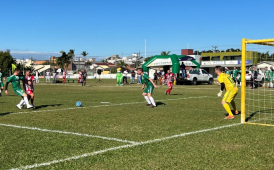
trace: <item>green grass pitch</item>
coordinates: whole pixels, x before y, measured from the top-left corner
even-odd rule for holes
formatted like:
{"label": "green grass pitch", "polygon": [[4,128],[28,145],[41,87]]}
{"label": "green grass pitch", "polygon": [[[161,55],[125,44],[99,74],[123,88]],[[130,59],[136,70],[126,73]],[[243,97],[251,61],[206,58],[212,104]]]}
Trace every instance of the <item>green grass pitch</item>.
{"label": "green grass pitch", "polygon": [[[142,96],[141,85],[134,84],[116,88],[116,80],[103,80],[103,83],[96,83],[96,80],[88,80],[87,87],[82,87],[79,83],[56,84],[47,84],[43,81],[35,86],[35,102],[36,110],[18,110],[15,106],[21,99],[12,92],[10,85],[8,95],[3,94],[0,100],[0,169],[20,168],[25,169],[103,169],[274,169],[274,142],[273,127],[240,124],[240,116],[236,116],[234,120],[224,120],[225,112],[221,104],[221,99],[216,96],[220,87],[216,85],[174,86],[170,96],[163,94],[168,86],[161,86],[154,90],[153,96],[159,107],[150,109]],[[235,100],[238,107],[240,107],[240,93]],[[76,102],[81,100],[83,107],[77,109]]]}

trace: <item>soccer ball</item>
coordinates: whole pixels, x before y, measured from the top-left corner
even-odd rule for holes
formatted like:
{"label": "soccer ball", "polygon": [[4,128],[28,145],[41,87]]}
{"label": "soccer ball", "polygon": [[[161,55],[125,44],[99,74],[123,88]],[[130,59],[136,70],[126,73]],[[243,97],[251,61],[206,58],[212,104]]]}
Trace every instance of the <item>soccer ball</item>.
{"label": "soccer ball", "polygon": [[79,100],[76,104],[77,107],[81,107],[82,105],[82,104]]}
{"label": "soccer ball", "polygon": [[125,85],[123,84],[122,82],[121,86]]}

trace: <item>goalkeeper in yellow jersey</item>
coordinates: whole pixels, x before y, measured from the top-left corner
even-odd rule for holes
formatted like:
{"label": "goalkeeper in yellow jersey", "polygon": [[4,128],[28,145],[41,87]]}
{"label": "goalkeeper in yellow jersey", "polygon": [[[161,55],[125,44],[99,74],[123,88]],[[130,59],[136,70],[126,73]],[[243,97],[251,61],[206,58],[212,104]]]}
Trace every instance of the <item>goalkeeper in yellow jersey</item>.
{"label": "goalkeeper in yellow jersey", "polygon": [[226,89],[226,92],[224,96],[223,95],[222,104],[223,106],[228,113],[229,115],[224,119],[234,119],[234,115],[232,113],[229,105],[228,104],[228,103],[232,103],[231,104],[235,112],[235,114],[238,114],[238,112],[236,108],[236,103],[235,105],[234,99],[238,93],[238,89],[234,81],[230,76],[231,75],[226,74],[222,72],[222,67],[220,66],[216,66],[215,68],[215,72],[219,77],[218,76],[218,81],[219,81],[221,85],[221,88],[220,92],[216,95],[218,95],[218,97],[222,97],[222,92],[223,94],[224,89]]}

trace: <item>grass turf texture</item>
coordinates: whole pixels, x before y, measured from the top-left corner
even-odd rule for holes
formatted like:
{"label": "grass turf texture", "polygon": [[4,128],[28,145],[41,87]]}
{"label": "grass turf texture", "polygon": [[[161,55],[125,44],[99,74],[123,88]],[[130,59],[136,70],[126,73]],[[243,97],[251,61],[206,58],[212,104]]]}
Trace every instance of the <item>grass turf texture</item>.
{"label": "grass turf texture", "polygon": [[[103,80],[103,83],[96,83],[96,80],[88,80],[87,87],[83,87],[79,84],[75,83],[48,85],[43,82],[35,86],[35,104],[38,109],[34,110],[18,110],[15,106],[21,99],[12,92],[11,86],[9,95],[3,95],[0,99],[0,123],[7,124],[81,133],[115,138],[139,142],[161,138],[183,133],[222,126],[241,122],[239,115],[233,120],[224,120],[225,111],[221,105],[221,99],[216,97],[220,87],[213,85],[183,86],[175,86],[170,96],[163,94],[168,86],[161,86],[154,90],[153,97],[158,104],[158,108],[152,109],[146,106],[144,99],[141,95],[141,85],[127,85],[117,88],[115,80]],[[159,142],[112,151],[97,155],[42,167],[37,169],[161,169],[197,169],[223,169],[227,168],[238,169],[244,168],[253,169],[273,169],[274,154],[271,149],[274,143],[273,137],[268,134],[273,134],[273,128],[249,125],[240,125],[234,127],[177,138]],[[7,169],[51,161],[128,144],[121,142],[78,136],[0,126],[0,153],[0,169]],[[82,101],[83,108],[75,107],[76,101]],[[240,108],[240,94],[236,99],[236,105]]]}

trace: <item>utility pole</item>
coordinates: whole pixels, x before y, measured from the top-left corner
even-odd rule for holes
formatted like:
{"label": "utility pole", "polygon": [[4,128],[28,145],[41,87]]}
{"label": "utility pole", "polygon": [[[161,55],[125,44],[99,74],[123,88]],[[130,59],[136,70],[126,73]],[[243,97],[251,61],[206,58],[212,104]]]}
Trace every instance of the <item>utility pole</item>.
{"label": "utility pole", "polygon": [[218,52],[217,51],[218,46],[212,46],[214,49],[214,53]]}
{"label": "utility pole", "polygon": [[146,38],[145,40],[145,59],[146,57]]}
{"label": "utility pole", "polygon": [[80,58],[82,57],[76,57],[74,58],[78,58],[78,71],[80,67]]}
{"label": "utility pole", "polygon": [[23,58],[23,76],[24,74],[24,56]]}

